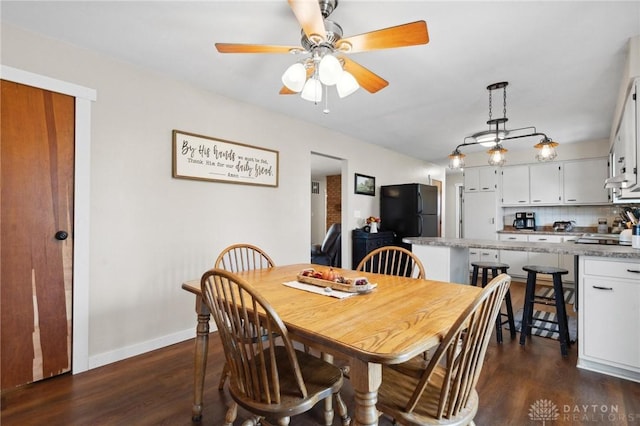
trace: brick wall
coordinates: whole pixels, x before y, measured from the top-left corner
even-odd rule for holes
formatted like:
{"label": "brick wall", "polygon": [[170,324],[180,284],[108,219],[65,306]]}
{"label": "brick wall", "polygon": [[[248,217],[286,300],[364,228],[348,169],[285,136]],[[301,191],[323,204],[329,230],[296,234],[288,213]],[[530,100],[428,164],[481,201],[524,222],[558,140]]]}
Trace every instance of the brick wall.
{"label": "brick wall", "polygon": [[327,201],[326,228],[328,229],[332,223],[341,223],[341,175],[334,175],[332,176],[326,176],[326,183]]}

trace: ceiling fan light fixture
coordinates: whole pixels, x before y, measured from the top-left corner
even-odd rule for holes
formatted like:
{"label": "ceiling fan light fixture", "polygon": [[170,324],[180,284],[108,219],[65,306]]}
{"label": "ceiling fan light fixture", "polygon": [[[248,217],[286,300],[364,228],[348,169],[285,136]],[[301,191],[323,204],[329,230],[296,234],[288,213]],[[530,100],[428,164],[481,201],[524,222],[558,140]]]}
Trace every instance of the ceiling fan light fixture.
{"label": "ceiling fan light fixture", "polygon": [[343,70],[342,66],[340,62],[336,57],[331,54],[325,54],[320,61],[318,68],[319,76],[320,81],[324,84],[330,86],[335,85],[339,80],[342,74]]}
{"label": "ceiling fan light fixture", "polygon": [[287,70],[283,74],[281,79],[283,84],[290,90],[297,93],[303,90],[307,76],[305,67],[302,63],[298,62],[287,68]]}
{"label": "ceiling fan light fixture", "polygon": [[312,76],[304,85],[301,95],[302,99],[306,100],[311,102],[318,103],[322,101],[322,92],[323,90],[321,82],[316,78]]}
{"label": "ceiling fan light fixture", "polygon": [[352,94],[359,89],[360,86],[354,76],[350,73],[346,71],[343,71],[337,83],[336,88],[338,94],[340,98],[344,98]]}
{"label": "ceiling fan light fixture", "polygon": [[534,145],[534,148],[538,149],[538,152],[536,156],[536,159],[541,162],[552,161],[557,157],[557,153],[555,147],[559,145],[558,143],[551,140],[547,138],[543,138],[538,144]]}

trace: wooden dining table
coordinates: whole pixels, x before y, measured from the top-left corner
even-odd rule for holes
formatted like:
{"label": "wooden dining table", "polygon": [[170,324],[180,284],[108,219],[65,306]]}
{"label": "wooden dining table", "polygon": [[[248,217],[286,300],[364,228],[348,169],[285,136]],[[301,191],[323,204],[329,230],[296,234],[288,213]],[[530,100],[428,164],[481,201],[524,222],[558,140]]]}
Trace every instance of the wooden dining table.
{"label": "wooden dining table", "polygon": [[[283,283],[295,281],[298,274],[305,269],[327,270],[326,266],[307,264],[296,264],[236,273],[259,291],[273,307],[286,325],[293,339],[336,358],[345,359],[350,367],[350,382],[354,390],[355,400],[354,425],[378,425],[378,413],[376,409],[377,392],[382,380],[382,365],[403,363],[437,345],[458,317],[480,292],[480,288],[467,285],[370,273],[334,268],[337,273],[348,278],[363,277],[378,285],[372,292],[341,299],[285,286]],[[202,416],[204,381],[207,358],[210,313],[201,296],[200,279],[182,283],[182,288],[196,295],[197,333],[195,342],[194,402],[192,413],[194,420],[199,420]]]}

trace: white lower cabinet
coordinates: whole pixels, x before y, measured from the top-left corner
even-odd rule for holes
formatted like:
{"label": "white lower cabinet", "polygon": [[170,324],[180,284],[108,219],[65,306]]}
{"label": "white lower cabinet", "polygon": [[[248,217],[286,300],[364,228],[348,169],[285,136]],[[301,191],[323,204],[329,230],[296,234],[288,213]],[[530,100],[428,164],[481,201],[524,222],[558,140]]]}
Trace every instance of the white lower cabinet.
{"label": "white lower cabinet", "polygon": [[[529,256],[528,260],[530,264],[534,265],[559,267],[559,255],[556,253],[546,253],[528,252]],[[528,241],[533,242],[554,243],[558,243],[562,242],[562,237],[554,235],[528,235]],[[563,281],[565,281],[566,276],[563,276]]]}
{"label": "white lower cabinet", "polygon": [[481,261],[484,262],[498,262],[499,258],[498,250],[492,249],[469,248],[469,270],[472,271],[471,262]]}
{"label": "white lower cabinet", "polygon": [[596,257],[580,257],[579,307],[578,348],[579,354],[578,367],[640,382],[640,260],[602,258]]}
{"label": "white lower cabinet", "polygon": [[[526,273],[522,268],[528,264],[528,253],[523,251],[500,250],[499,253],[500,262],[505,263],[509,265],[508,274],[515,277],[525,277]],[[527,235],[517,234],[500,234],[499,240],[504,241],[528,241]]]}

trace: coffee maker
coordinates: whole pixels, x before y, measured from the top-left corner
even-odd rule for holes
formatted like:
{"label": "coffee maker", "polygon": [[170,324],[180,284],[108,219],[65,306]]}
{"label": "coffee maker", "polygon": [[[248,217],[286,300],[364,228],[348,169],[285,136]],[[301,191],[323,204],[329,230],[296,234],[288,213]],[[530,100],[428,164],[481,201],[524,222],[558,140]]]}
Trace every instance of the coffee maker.
{"label": "coffee maker", "polygon": [[515,219],[513,223],[513,227],[520,230],[535,230],[536,225],[535,222],[535,212],[515,212]]}

